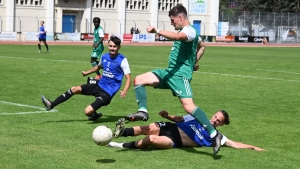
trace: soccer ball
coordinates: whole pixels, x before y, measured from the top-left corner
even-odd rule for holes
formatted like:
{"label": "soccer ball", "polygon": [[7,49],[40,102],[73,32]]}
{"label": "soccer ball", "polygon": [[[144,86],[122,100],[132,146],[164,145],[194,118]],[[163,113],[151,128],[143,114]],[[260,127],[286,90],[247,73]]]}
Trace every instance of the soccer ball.
{"label": "soccer ball", "polygon": [[109,143],[111,142],[112,138],[112,133],[111,129],[105,126],[99,126],[97,127],[93,130],[92,137],[94,141],[97,145],[104,146],[105,146]]}

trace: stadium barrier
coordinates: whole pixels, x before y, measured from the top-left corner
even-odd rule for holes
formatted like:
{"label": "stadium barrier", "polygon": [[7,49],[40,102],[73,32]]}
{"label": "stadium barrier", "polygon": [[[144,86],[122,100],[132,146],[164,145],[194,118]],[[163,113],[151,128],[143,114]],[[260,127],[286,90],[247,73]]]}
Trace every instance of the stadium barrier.
{"label": "stadium barrier", "polygon": [[129,41],[132,42],[132,40],[133,34],[124,34],[123,37],[124,42],[125,41]]}
{"label": "stadium barrier", "polygon": [[1,40],[5,41],[10,40],[8,41],[13,40],[17,40],[17,32],[0,32],[0,40],[3,41]]}
{"label": "stadium barrier", "polygon": [[269,37],[265,36],[235,36],[235,42],[244,43],[262,43],[263,38],[266,37],[266,38],[269,42]]}
{"label": "stadium barrier", "polygon": [[133,42],[155,42],[155,34],[133,34],[132,39]]}
{"label": "stadium barrier", "polygon": [[[264,37],[269,41],[269,37],[267,36],[208,36],[202,35],[200,36],[204,42],[224,42],[231,43],[229,42],[246,43],[262,43],[262,41]],[[105,34],[104,37],[104,41],[108,41],[109,37],[113,35],[118,37],[122,40],[120,41],[141,42],[146,42],[165,41],[169,41],[169,40],[162,36],[153,34]],[[93,41],[93,34],[91,33],[59,33],[47,32],[47,41]],[[40,33],[36,32],[0,32],[0,40],[3,41],[38,41],[38,37],[36,36]]]}
{"label": "stadium barrier", "polygon": [[230,43],[231,42],[235,42],[235,40],[234,36],[216,36],[216,42],[225,42]]}

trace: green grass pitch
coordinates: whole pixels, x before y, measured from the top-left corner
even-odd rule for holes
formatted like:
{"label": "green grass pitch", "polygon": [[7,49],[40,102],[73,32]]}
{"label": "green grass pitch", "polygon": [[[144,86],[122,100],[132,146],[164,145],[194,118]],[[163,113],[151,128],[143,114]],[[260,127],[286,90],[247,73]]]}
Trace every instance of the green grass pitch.
{"label": "green grass pitch", "polygon": [[[209,118],[219,109],[225,109],[230,114],[231,124],[218,129],[230,139],[258,146],[267,150],[263,152],[223,147],[218,155],[212,155],[212,148],[193,148],[162,150],[151,148],[144,150],[135,150],[111,148],[98,146],[93,142],[91,135],[94,128],[100,125],[105,125],[113,129],[117,120],[125,115],[135,112],[137,108],[132,85],[126,97],[122,100],[117,94],[109,106],[99,109],[105,115],[96,122],[90,122],[84,114],[84,108],[93,101],[93,97],[82,96],[76,95],[66,102],[56,107],[54,112],[45,112],[39,96],[43,94],[52,100],[73,86],[86,83],[86,77],[82,77],[81,71],[91,69],[90,60],[91,46],[49,45],[50,53],[45,52],[38,54],[38,49],[36,45],[0,45],[0,72],[1,76],[0,91],[0,153],[1,159],[0,168],[11,169],[41,168],[45,169],[62,168],[66,169],[83,168],[115,168],[126,169],[139,168],[143,169],[164,168],[176,169],[205,168],[219,168],[226,169],[241,168],[245,169],[288,168],[299,168],[299,139],[300,131],[299,127],[300,95],[300,49],[284,47],[207,47],[204,55],[200,62],[200,69],[194,73],[192,83],[195,103],[204,110]],[[170,47],[160,47],[122,46],[121,51],[128,59],[130,64],[132,79],[137,75],[151,70],[155,68],[166,68]],[[157,114],[159,110],[165,109],[175,115],[186,115],[177,98],[172,96],[170,90],[161,90],[148,87],[147,89],[150,118],[147,122],[129,122],[126,126],[143,125],[158,121],[166,121]],[[118,142],[133,141],[144,137],[130,137],[113,139]],[[46,47],[42,46],[44,52]]]}

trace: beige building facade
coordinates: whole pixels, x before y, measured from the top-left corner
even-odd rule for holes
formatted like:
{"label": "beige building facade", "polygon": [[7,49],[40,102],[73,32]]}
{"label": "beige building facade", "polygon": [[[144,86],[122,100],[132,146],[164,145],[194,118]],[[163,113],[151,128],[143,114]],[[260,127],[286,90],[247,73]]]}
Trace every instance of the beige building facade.
{"label": "beige building facade", "polygon": [[45,21],[45,25],[48,32],[65,33],[91,33],[93,30],[93,25],[92,20],[95,16],[101,18],[101,25],[104,29],[106,33],[124,34],[129,33],[132,27],[137,28],[143,33],[146,33],[145,28],[149,25],[155,26],[162,30],[174,30],[170,23],[168,15],[168,11],[173,7],[179,3],[182,3],[187,9],[189,20],[194,25],[201,35],[216,35],[218,27],[219,0],[0,0],[0,32],[30,32],[34,31],[39,32],[39,21]]}

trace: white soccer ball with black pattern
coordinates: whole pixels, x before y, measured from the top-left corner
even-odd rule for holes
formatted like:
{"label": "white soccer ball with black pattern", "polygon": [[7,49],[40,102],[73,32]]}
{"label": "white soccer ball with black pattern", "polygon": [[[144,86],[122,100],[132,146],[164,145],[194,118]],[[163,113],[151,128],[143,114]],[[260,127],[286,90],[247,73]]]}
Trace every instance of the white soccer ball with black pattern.
{"label": "white soccer ball with black pattern", "polygon": [[109,128],[105,126],[99,126],[97,127],[93,130],[92,137],[95,143],[100,146],[105,146],[109,143],[111,142],[113,136],[112,134],[112,130]]}

